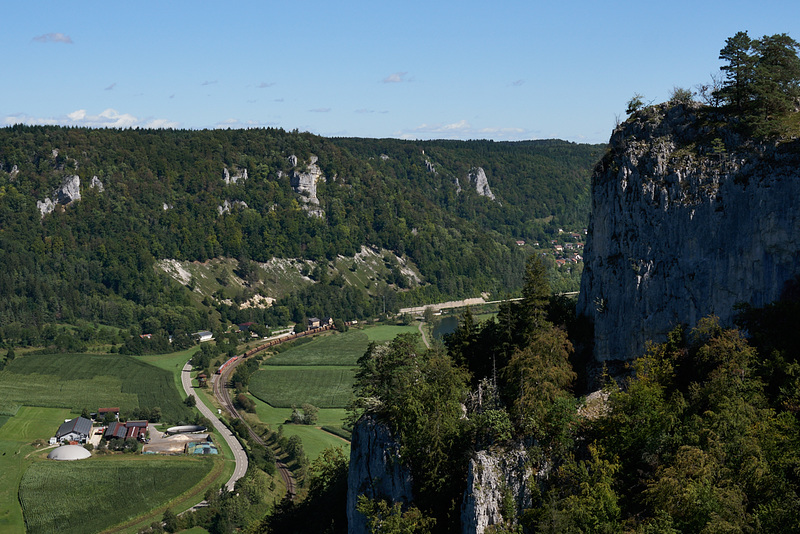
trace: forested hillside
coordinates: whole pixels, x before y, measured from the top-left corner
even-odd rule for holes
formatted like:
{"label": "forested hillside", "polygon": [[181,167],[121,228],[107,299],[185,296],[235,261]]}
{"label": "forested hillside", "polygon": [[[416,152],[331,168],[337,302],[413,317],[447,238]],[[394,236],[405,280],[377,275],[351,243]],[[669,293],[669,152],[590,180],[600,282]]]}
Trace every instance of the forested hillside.
{"label": "forested hillside", "polygon": [[[77,128],[15,126],[0,130],[0,251],[4,268],[0,274],[2,336],[16,343],[34,342],[46,324],[58,322],[80,325],[89,322],[127,328],[153,318],[152,324],[169,334],[214,327],[221,319],[236,320],[237,304],[223,298],[210,298],[191,282],[182,286],[153,267],[158,259],[198,262],[231,257],[241,279],[256,278],[255,267],[276,257],[306,260],[313,284],[267,297],[285,297],[274,310],[261,309],[254,319],[273,324],[319,310],[318,301],[341,299],[358,305],[338,305],[339,313],[353,317],[375,314],[386,305],[489,292],[506,294],[520,289],[525,253],[515,240],[545,240],[559,229],[584,227],[588,217],[588,176],[603,147],[556,141],[537,141],[517,143],[332,139],[278,129],[189,131],[173,130],[97,130]],[[364,248],[394,253],[386,258],[386,277],[358,287],[336,275],[331,261],[360,253]],[[415,284],[398,275],[397,258],[413,266],[420,278]]]}

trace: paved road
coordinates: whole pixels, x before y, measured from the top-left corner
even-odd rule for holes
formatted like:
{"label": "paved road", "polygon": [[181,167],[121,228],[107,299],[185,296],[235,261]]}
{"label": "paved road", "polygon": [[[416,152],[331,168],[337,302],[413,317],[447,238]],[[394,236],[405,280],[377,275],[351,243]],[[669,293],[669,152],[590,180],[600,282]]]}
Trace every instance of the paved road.
{"label": "paved road", "polygon": [[[241,444],[228,428],[219,420],[215,413],[206,406],[196,394],[196,406],[204,417],[206,417],[219,432],[228,444],[233,452],[236,465],[234,472],[226,485],[231,492],[234,488],[235,482],[244,476],[247,470],[248,464],[247,456]],[[187,362],[182,371],[181,378],[182,385],[187,395],[194,395],[193,389],[191,385],[191,377],[190,373],[192,368],[191,364]]]}

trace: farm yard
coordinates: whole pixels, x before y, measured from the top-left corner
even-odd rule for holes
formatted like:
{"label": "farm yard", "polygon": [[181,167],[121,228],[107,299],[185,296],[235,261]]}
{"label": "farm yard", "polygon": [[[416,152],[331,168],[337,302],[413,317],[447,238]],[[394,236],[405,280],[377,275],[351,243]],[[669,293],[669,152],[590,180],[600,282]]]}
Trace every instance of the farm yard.
{"label": "farm yard", "polygon": [[139,516],[143,510],[158,508],[197,485],[215,467],[215,461],[209,458],[155,458],[128,457],[104,457],[78,462],[34,462],[25,473],[20,484],[19,493],[28,534],[53,532],[72,533],[97,532]]}
{"label": "farm yard", "polygon": [[172,373],[128,356],[91,354],[57,354],[43,355],[33,354],[15,359],[0,372],[0,406],[17,404],[68,409],[79,412],[85,408],[91,412],[102,406],[119,406],[123,411],[159,407],[164,421],[185,421],[193,412],[184,404],[176,386]]}

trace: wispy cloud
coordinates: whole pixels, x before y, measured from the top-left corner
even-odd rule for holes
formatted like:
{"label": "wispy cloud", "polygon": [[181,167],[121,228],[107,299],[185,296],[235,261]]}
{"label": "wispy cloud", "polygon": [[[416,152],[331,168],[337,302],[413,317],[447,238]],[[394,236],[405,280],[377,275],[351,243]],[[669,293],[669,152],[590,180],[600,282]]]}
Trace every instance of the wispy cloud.
{"label": "wispy cloud", "polygon": [[150,118],[140,119],[130,114],[119,112],[110,108],[98,114],[90,114],[83,108],[58,117],[35,117],[25,114],[10,115],[0,119],[0,124],[6,126],[16,124],[43,125],[61,125],[99,128],[131,128],[135,127],[148,128],[175,128],[180,127],[180,123],[162,118]]}
{"label": "wispy cloud", "polygon": [[405,79],[408,73],[406,72],[396,72],[391,74],[382,80],[383,83],[401,83],[408,80]]}
{"label": "wispy cloud", "polygon": [[61,33],[47,33],[32,38],[33,42],[46,43],[54,43],[73,44],[71,37],[65,34]]}
{"label": "wispy cloud", "polygon": [[115,82],[105,88],[106,91],[108,91],[112,90],[116,87],[117,83]]}
{"label": "wispy cloud", "polygon": [[206,86],[218,83],[218,80],[206,80],[200,85],[205,86]]}
{"label": "wispy cloud", "polygon": [[265,122],[250,120],[243,121],[235,118],[229,118],[215,124],[213,128],[220,129],[224,129],[228,128],[235,129],[261,128],[271,126],[276,126],[278,123]]}
{"label": "wispy cloud", "polygon": [[413,129],[396,132],[397,136],[404,139],[429,139],[433,138],[454,139],[480,139],[513,140],[531,139],[530,133],[522,128],[510,127],[493,127],[475,128],[467,121],[463,119],[457,122],[448,124],[423,124]]}
{"label": "wispy cloud", "polygon": [[514,81],[511,83],[512,86],[517,87],[521,86],[527,82],[523,79],[519,79]]}
{"label": "wispy cloud", "polygon": [[262,89],[265,88],[268,88],[273,86],[277,83],[273,82],[261,82],[260,84],[255,87]]}
{"label": "wispy cloud", "polygon": [[331,111],[331,108],[316,108],[308,110],[311,112],[318,113],[326,113]]}
{"label": "wispy cloud", "polygon": [[371,109],[361,108],[363,109],[359,109],[355,110],[355,113],[362,114],[370,114],[375,113],[375,111]]}

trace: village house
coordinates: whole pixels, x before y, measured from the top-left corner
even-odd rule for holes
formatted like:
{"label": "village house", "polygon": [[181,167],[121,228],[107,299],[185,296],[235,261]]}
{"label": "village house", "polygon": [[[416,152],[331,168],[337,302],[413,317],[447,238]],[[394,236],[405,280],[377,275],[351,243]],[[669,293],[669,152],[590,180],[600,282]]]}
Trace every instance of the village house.
{"label": "village house", "polygon": [[320,326],[320,319],[315,317],[308,318],[306,327],[311,328],[316,328]]}

